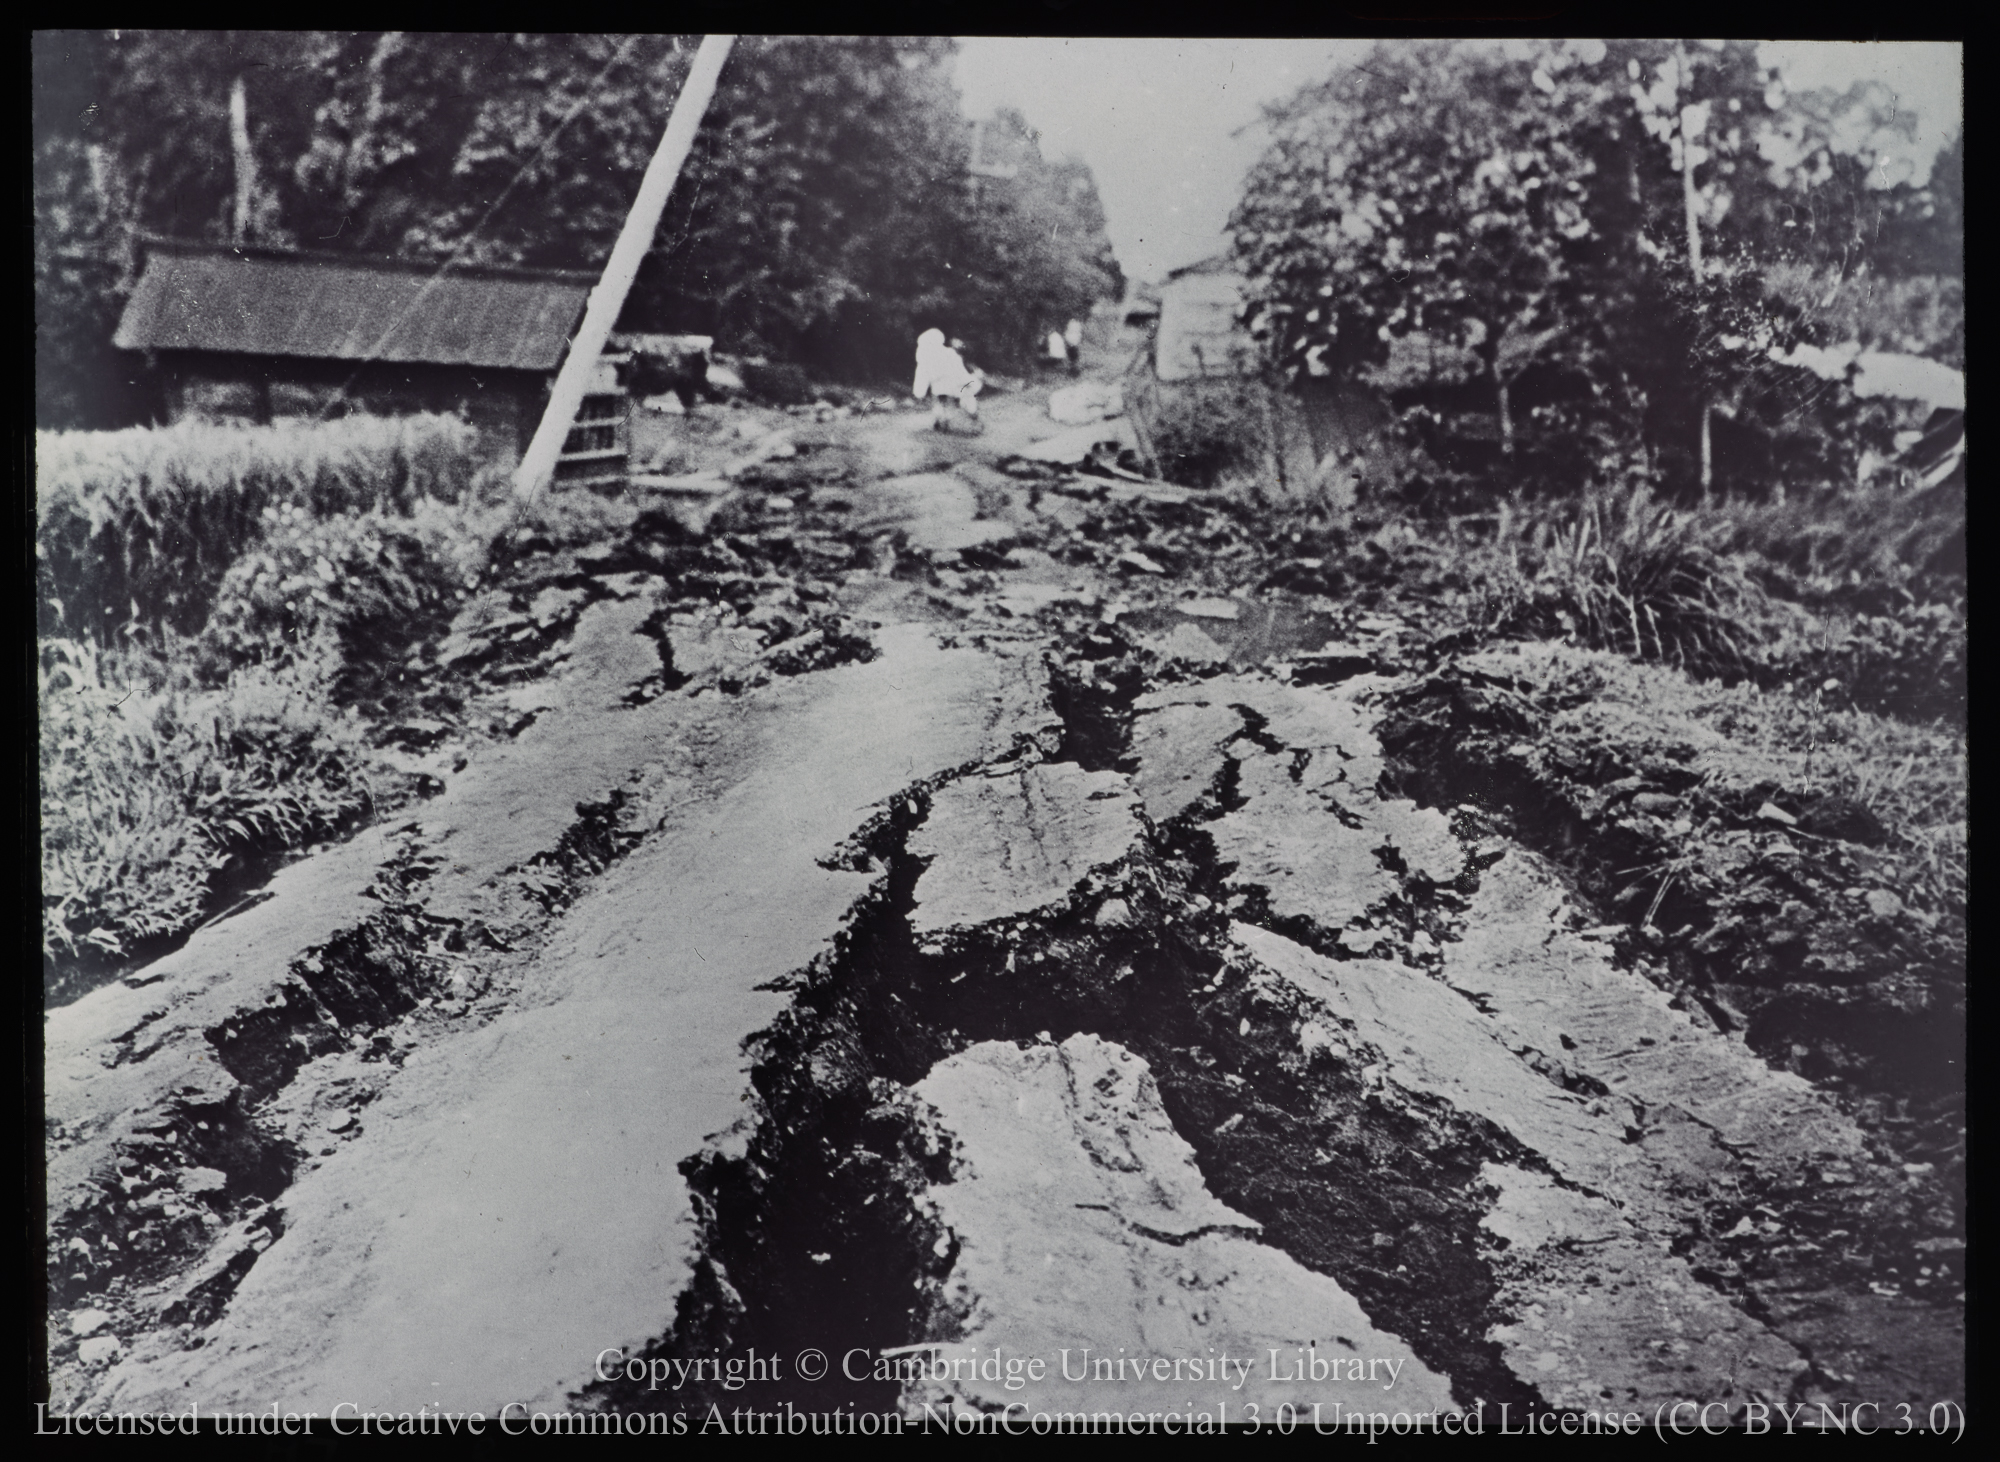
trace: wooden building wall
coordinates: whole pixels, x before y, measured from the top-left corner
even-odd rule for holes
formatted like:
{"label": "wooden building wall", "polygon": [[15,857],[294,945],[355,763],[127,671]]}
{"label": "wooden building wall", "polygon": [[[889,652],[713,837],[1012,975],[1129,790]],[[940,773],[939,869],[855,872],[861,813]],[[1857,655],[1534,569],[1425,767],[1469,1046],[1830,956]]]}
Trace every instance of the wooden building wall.
{"label": "wooden building wall", "polygon": [[187,352],[162,353],[166,413],[171,421],[187,417],[258,422],[360,413],[393,416],[429,412],[464,415],[501,449],[516,455],[523,451],[538,421],[549,385],[542,373],[447,366],[376,363],[357,368],[345,362]]}

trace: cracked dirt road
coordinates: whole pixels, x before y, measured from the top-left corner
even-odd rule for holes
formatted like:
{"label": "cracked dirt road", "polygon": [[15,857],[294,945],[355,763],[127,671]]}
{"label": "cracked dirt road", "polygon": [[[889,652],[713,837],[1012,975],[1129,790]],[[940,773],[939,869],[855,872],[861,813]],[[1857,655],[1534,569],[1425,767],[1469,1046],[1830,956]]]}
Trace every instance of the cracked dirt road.
{"label": "cracked dirt road", "polygon": [[[1797,1234],[1825,1232],[1828,1200],[1909,1238],[1938,1200],[1811,1083],[1775,1069],[1601,939],[1603,922],[1541,857],[1491,832],[1474,807],[1427,807],[1398,794],[1376,728],[1397,679],[1357,666],[1310,686],[1282,659],[1235,666],[1212,599],[1175,616],[1175,583],[1055,557],[1083,523],[1077,498],[1001,469],[1045,425],[1025,396],[993,400],[984,437],[937,437],[898,413],[831,423],[805,458],[831,465],[770,513],[835,522],[856,559],[814,595],[870,627],[857,649],[774,676],[758,637],[672,608],[688,575],[619,544],[574,559],[575,612],[543,677],[508,690],[533,724],[479,750],[418,812],[284,871],[263,903],[49,1018],[50,1212],[59,1261],[60,1398],[90,1406],[485,1411],[852,1403],[888,1410],[1226,1401],[1432,1411],[1503,1402],[1650,1412],[1660,1401],[1963,1400],[1956,1312],[1826,1272]],[[607,1348],[647,1364],[806,1348],[931,1356],[937,1365],[658,1390],[592,1373]],[[950,1365],[996,1351],[1075,1363],[1022,1390]],[[1097,1367],[1141,1355],[1209,1368],[1136,1381]],[[776,593],[774,577],[727,567],[720,594]]]}

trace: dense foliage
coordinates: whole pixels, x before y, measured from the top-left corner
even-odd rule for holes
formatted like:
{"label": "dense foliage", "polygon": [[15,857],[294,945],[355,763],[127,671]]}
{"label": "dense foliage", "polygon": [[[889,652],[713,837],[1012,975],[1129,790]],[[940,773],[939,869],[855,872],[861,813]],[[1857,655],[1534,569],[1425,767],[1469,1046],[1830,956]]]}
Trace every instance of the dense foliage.
{"label": "dense foliage", "polygon": [[243,665],[212,686],[200,684],[172,654],[141,645],[106,651],[86,642],[53,636],[40,644],[39,716],[44,954],[49,961],[128,956],[149,940],[182,934],[202,916],[214,876],[235,856],[295,847],[337,830],[368,805],[361,724],[335,707],[329,686],[339,658],[329,640],[315,637],[282,663]]}
{"label": "dense foliage", "polygon": [[[123,425],[143,411],[134,366],[108,347],[117,312],[136,280],[135,241],[146,233],[430,259],[594,269],[606,258],[689,65],[695,38],[654,35],[430,34],[391,32],[125,32],[38,32],[34,70],[38,416],[43,425]],[[772,355],[856,376],[901,371],[918,330],[939,324],[991,365],[1024,359],[1036,335],[1119,288],[1093,183],[1081,164],[1045,161],[1018,117],[993,124],[1014,141],[1015,176],[968,185],[973,136],[950,80],[951,41],[908,37],[740,37],[626,311],[626,328],[714,333],[725,350]],[[231,149],[230,96],[241,85],[252,161],[244,179]]]}
{"label": "dense foliage", "polygon": [[1699,478],[1704,416],[1713,438],[1713,484],[1724,493],[1779,496],[1854,480],[1868,450],[1883,453],[1898,423],[1777,354],[1843,340],[1962,359],[1962,168],[1956,143],[1922,181],[1890,172],[1888,142],[1914,125],[1879,89],[1793,98],[1748,42],[1389,43],[1271,110],[1272,146],[1253,173],[1233,222],[1238,254],[1258,285],[1261,327],[1282,370],[1294,377],[1358,372],[1398,395],[1418,436],[1450,476],[1449,418],[1478,411],[1495,420],[1490,451],[1457,455],[1461,486],[1575,489],[1642,476],[1682,492]]}

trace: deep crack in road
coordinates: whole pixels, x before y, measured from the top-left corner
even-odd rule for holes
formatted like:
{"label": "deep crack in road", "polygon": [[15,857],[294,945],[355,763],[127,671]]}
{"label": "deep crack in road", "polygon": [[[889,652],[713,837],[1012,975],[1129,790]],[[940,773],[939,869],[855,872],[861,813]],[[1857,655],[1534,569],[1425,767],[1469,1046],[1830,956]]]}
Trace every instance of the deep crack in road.
{"label": "deep crack in road", "polygon": [[[1840,1213],[1908,1247],[1942,1199],[1824,1091],[1766,1061],[1602,937],[1605,914],[1471,805],[1428,807],[1394,793],[1377,727],[1407,681],[1346,647],[1312,685],[1270,650],[1274,612],[1247,599],[1243,654],[1213,601],[1175,617],[1172,575],[1119,627],[1135,568],[1053,553],[1083,535],[1084,498],[1002,470],[1038,430],[1034,398],[994,399],[983,438],[939,436],[894,412],[823,424],[807,453],[820,478],[744,488],[695,518],[825,523],[830,569],[792,568],[842,620],[787,638],[668,609],[675,572],[627,542],[579,557],[546,662],[506,691],[525,728],[483,747],[420,809],[279,873],[266,898],[150,968],[52,1013],[46,1030],[59,1403],[118,1409],[473,1410],[763,1404],[1068,1408],[1181,1403],[1208,1382],[1059,1375],[1024,1391],[947,1364],[976,1354],[1250,1356],[1259,1364],[1227,1400],[1434,1409],[1482,1401],[1651,1412],[1660,1401],[1964,1399],[1959,1306],[1895,1293],[1817,1257]],[[691,1358],[926,1347],[939,1368],[687,1381]],[[641,1365],[681,1360],[673,1388],[599,1371],[605,1351]],[[1266,1356],[1369,1359],[1321,1380]]]}

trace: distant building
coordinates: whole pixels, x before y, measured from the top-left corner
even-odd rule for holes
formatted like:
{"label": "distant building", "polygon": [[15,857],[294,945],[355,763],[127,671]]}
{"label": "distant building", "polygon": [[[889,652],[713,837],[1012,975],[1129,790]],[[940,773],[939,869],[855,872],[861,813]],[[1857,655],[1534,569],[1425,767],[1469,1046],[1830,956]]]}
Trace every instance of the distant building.
{"label": "distant building", "polygon": [[1159,293],[1158,325],[1155,340],[1155,370],[1160,381],[1171,383],[1216,376],[1231,377],[1255,375],[1259,364],[1257,345],[1240,323],[1247,280],[1219,256],[1170,272]]}
{"label": "distant building", "polygon": [[[1172,271],[1159,288],[1150,348],[1140,354],[1127,376],[1125,397],[1142,453],[1164,469],[1157,443],[1175,437],[1173,418],[1225,405],[1225,409],[1249,408],[1254,425],[1261,491],[1274,498],[1297,498],[1313,492],[1348,513],[1358,489],[1388,484],[1387,416],[1378,397],[1360,385],[1310,377],[1287,390],[1267,383],[1262,346],[1241,323],[1249,283],[1226,256],[1216,256]],[[1136,296],[1125,306],[1128,323],[1147,323]]]}
{"label": "distant building", "polygon": [[1132,325],[1145,325],[1157,320],[1161,308],[1158,288],[1136,282],[1128,282],[1125,297],[1118,308],[1125,323]]}
{"label": "distant building", "polygon": [[[439,412],[463,415],[515,454],[530,440],[596,279],[589,274],[462,266],[253,248],[156,241],[148,247],[143,273],[113,338],[117,348],[146,352],[163,376],[167,415],[261,421],[363,412],[381,415]],[[573,433],[564,479],[588,476],[591,462],[623,466],[624,408],[607,362]]]}

